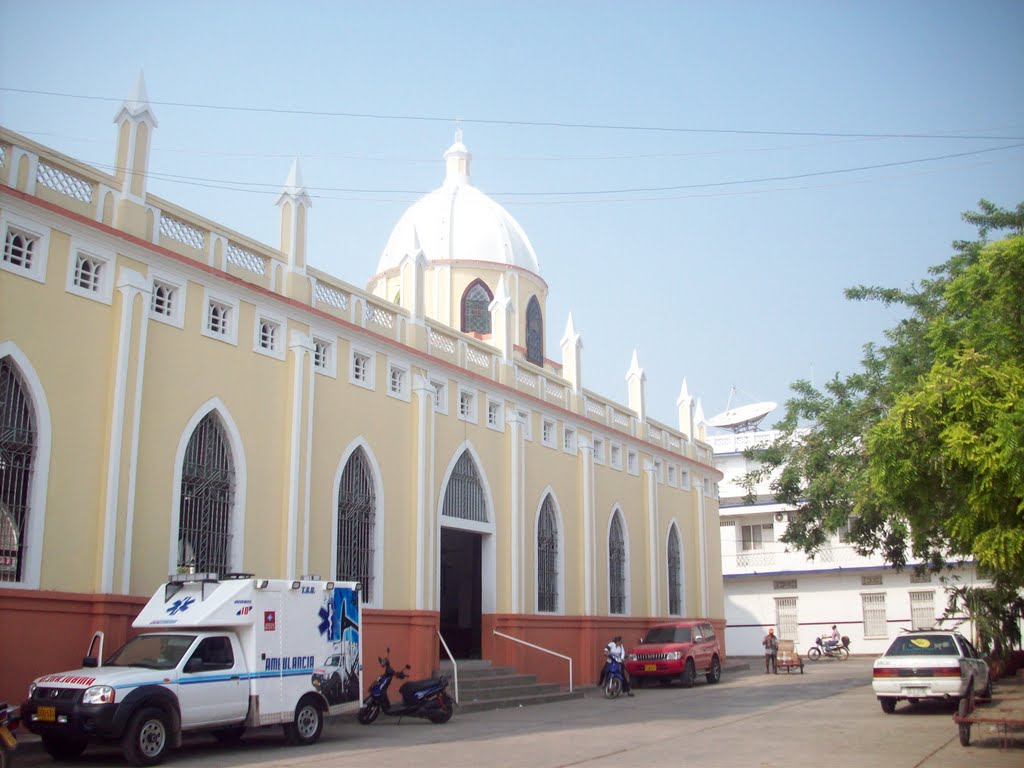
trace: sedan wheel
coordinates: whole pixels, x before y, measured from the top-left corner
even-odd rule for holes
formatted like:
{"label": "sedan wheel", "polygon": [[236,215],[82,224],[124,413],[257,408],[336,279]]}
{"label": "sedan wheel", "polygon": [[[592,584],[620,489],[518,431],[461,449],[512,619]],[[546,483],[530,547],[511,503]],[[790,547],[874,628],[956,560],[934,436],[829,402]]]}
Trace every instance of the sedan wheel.
{"label": "sedan wheel", "polygon": [[882,711],[887,714],[891,714],[895,711],[897,699],[890,697],[881,697],[879,701]]}

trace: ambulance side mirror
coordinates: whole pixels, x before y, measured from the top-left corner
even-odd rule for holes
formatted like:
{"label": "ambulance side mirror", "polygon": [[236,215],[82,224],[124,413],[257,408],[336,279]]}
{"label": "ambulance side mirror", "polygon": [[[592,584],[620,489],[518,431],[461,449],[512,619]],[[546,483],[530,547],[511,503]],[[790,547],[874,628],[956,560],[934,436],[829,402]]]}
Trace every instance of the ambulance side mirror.
{"label": "ambulance side mirror", "polygon": [[93,656],[85,656],[82,660],[82,668],[94,668],[98,667],[98,661],[97,657]]}

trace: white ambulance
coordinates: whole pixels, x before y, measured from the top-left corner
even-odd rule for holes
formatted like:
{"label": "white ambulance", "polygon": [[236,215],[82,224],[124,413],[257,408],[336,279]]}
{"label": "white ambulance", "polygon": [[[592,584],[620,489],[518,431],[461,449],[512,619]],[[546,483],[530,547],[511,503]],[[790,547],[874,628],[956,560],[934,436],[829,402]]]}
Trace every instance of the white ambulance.
{"label": "white ambulance", "polygon": [[207,730],[220,741],[238,740],[247,727],[282,724],[288,742],[308,745],[320,739],[325,717],[354,709],[360,701],[362,667],[358,583],[305,580],[266,580],[243,574],[221,577],[211,574],[174,576],[154,594],[132,625],[145,631],[103,661],[102,634],[98,632],[80,669],[39,677],[29,686],[29,697],[22,707],[23,722],[29,730],[41,736],[44,748],[56,759],[77,758],[91,741],[120,742],[126,758],[135,765],[156,765],[179,743],[183,732]]}

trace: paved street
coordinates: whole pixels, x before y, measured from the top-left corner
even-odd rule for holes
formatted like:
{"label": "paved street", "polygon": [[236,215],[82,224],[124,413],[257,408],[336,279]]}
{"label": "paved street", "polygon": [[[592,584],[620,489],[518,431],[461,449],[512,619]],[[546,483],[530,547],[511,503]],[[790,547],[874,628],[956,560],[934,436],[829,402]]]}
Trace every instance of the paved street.
{"label": "paved street", "polygon": [[[749,670],[727,673],[717,687],[700,683],[689,691],[677,687],[638,690],[635,697],[608,701],[595,694],[577,702],[455,716],[450,723],[439,727],[423,721],[382,719],[366,728],[347,717],[328,726],[321,743],[309,748],[286,748],[278,728],[268,729],[246,738],[238,747],[221,747],[208,737],[192,738],[168,763],[177,767],[269,768],[273,766],[399,767],[476,768],[481,765],[532,768],[608,768],[695,765],[744,768],[820,768],[825,765],[841,768],[952,768],[968,764],[1018,768],[1024,758],[1024,734],[1017,734],[1015,750],[1000,749],[995,733],[973,729],[971,747],[960,747],[949,703],[912,709],[902,703],[893,716],[882,713],[870,689],[870,659],[854,658],[844,662],[808,663],[805,674],[764,675],[754,659]],[[125,765],[117,751],[91,748],[77,764],[85,766]],[[18,766],[48,765],[50,761],[37,745],[30,745]]]}

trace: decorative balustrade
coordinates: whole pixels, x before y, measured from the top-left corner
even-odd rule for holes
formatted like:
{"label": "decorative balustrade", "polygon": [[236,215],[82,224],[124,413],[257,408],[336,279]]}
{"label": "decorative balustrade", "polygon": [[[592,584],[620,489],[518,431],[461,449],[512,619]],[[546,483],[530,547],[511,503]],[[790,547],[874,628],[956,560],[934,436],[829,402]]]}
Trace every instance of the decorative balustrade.
{"label": "decorative balustrade", "polygon": [[342,312],[346,311],[348,307],[348,296],[340,290],[321,281],[317,280],[314,292],[314,304],[324,304]]}
{"label": "decorative balustrade", "polygon": [[586,397],[585,402],[585,415],[588,417],[604,421],[607,416],[607,406],[602,403],[594,401],[590,397]]}
{"label": "decorative balustrade", "polygon": [[161,238],[165,237],[196,249],[203,250],[205,241],[204,232],[180,219],[176,218],[165,213],[161,213],[160,225],[159,230]]}
{"label": "decorative balustrade", "polygon": [[0,144],[0,167],[6,166],[7,162],[7,153],[5,145]]}
{"label": "decorative balustrade", "polygon": [[566,404],[566,391],[564,385],[558,385],[545,378],[545,400],[562,404]]}
{"label": "decorative balustrade", "polygon": [[848,567],[852,564],[867,566],[881,564],[880,557],[866,557],[859,555],[850,545],[838,544],[820,549],[813,558],[800,551],[786,551],[784,547],[776,543],[768,546],[764,549],[722,553],[723,570],[726,574],[764,570],[806,571],[826,569],[838,563]]}
{"label": "decorative balustrade", "polygon": [[91,204],[93,200],[94,188],[93,183],[76,175],[48,163],[40,159],[37,165],[37,174],[36,183],[84,203]]}
{"label": "decorative balustrade", "polygon": [[449,355],[454,355],[456,347],[456,342],[454,338],[440,333],[432,327],[428,327],[428,338],[429,352],[441,351]]}
{"label": "decorative balustrade", "polygon": [[617,410],[612,410],[612,426],[628,429],[630,425],[630,420],[627,415]]}
{"label": "decorative balustrade", "polygon": [[489,372],[492,364],[492,354],[477,349],[472,346],[467,345],[465,351],[466,361]]}
{"label": "decorative balustrade", "polygon": [[262,276],[266,274],[266,258],[250,250],[229,241],[227,248],[227,258],[228,262],[241,268]]}
{"label": "decorative balustrade", "polygon": [[384,330],[393,330],[395,325],[395,313],[378,306],[368,303],[364,305],[364,317],[367,324],[375,325]]}
{"label": "decorative balustrade", "polygon": [[662,443],[665,435],[661,429],[650,424],[648,424],[648,436],[650,441],[658,443]]}
{"label": "decorative balustrade", "polygon": [[516,367],[516,384],[531,391],[534,395],[538,394],[538,379],[537,375]]}

